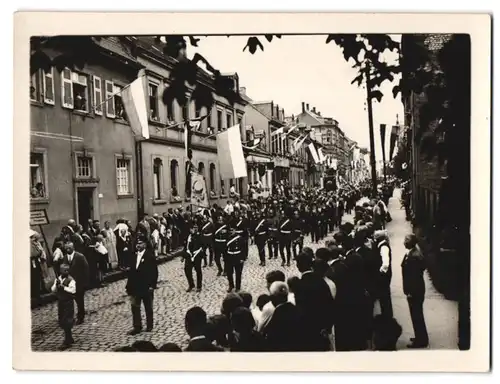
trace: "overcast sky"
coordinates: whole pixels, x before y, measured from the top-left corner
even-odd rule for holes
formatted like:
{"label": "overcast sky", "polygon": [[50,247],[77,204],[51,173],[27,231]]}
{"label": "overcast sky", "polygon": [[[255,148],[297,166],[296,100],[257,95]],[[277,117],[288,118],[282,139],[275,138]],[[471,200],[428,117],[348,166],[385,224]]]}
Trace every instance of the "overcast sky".
{"label": "overcast sky", "polygon": [[[264,51],[259,50],[253,55],[243,50],[248,37],[240,36],[222,37],[216,36],[202,37],[197,48],[188,46],[188,56],[192,57],[195,52],[199,52],[216,68],[223,72],[238,72],[241,87],[246,87],[248,96],[256,101],[272,101],[285,109],[286,116],[295,115],[301,112],[301,102],[303,101],[320,111],[322,115],[336,119],[348,137],[358,141],[359,145],[369,148],[369,139],[368,120],[365,102],[366,98],[366,90],[351,84],[352,79],[356,76],[356,70],[344,60],[341,49],[333,43],[325,44],[326,36],[283,36],[268,43],[264,36],[260,39],[264,46]],[[388,126],[386,136],[386,150],[388,154],[390,128],[396,121],[396,113],[401,123],[403,118],[403,106],[399,97],[395,100],[392,95],[393,84],[386,82],[381,89],[385,96],[381,103],[373,102],[377,161],[381,159],[379,124],[385,122]],[[399,35],[392,38],[400,41]]]}

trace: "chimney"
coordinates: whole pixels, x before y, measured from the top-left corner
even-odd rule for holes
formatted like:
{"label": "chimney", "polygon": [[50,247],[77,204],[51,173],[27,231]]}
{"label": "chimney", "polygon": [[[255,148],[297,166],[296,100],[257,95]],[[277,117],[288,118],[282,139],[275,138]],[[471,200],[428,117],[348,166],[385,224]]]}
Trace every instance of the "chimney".
{"label": "chimney", "polygon": [[246,87],[240,87],[240,93],[244,95],[246,95]]}
{"label": "chimney", "polygon": [[281,111],[281,120],[284,120],[285,119],[285,115],[284,108],[282,108]]}
{"label": "chimney", "polygon": [[280,114],[279,105],[276,105],[276,117],[279,121],[280,117]]}
{"label": "chimney", "polygon": [[309,111],[309,105],[307,102],[306,106],[306,110]]}
{"label": "chimney", "polygon": [[306,112],[305,111],[305,102],[302,102],[302,113]]}
{"label": "chimney", "polygon": [[314,107],[312,107],[312,112],[315,113],[316,113],[316,108]]}
{"label": "chimney", "polygon": [[321,116],[321,112],[319,111],[317,111],[318,116]]}

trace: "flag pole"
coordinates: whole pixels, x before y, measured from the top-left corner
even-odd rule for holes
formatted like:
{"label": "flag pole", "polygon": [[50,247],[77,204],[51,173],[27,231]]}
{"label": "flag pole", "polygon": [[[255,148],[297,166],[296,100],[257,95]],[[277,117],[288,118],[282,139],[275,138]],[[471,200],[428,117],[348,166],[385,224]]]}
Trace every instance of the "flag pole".
{"label": "flag pole", "polygon": [[[97,107],[98,107],[104,104],[115,96],[121,93],[126,89],[132,85],[133,81],[132,82],[124,86],[123,87],[121,90],[113,94],[101,102],[101,103],[93,105],[93,110],[95,111]],[[146,74],[145,74],[138,76],[134,81],[142,77],[146,76]]]}

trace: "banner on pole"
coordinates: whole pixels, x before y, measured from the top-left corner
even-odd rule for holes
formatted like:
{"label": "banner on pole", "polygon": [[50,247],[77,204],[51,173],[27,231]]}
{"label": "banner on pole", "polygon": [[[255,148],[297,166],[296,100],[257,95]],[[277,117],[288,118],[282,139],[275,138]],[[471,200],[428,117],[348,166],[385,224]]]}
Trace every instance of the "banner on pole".
{"label": "banner on pole", "polygon": [[191,200],[191,204],[198,207],[208,208],[210,207],[208,197],[205,178],[201,174],[193,173],[192,175]]}

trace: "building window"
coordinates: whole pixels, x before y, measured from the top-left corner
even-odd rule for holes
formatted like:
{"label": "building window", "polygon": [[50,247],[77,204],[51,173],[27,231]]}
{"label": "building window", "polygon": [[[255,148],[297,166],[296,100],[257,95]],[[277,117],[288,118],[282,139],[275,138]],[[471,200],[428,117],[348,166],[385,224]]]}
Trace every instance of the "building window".
{"label": "building window", "polygon": [[94,158],[82,155],[81,156],[77,156],[77,177],[82,178],[92,178],[93,176],[93,159]]}
{"label": "building window", "polygon": [[174,159],[175,160],[171,160],[170,165],[170,170],[171,192],[172,196],[174,197],[178,196],[178,167],[179,169],[178,161]]}
{"label": "building window", "polygon": [[43,153],[30,152],[30,198],[42,198],[46,197],[45,187],[45,166],[44,157]]}
{"label": "building window", "polygon": [[228,112],[226,114],[226,128],[230,128],[233,124],[233,117],[232,113]]}
{"label": "building window", "polygon": [[172,102],[167,104],[167,118],[169,122],[175,122],[174,104],[173,100]]}
{"label": "building window", "polygon": [[238,116],[238,124],[241,128],[243,123],[242,119],[242,116]]}
{"label": "building window", "polygon": [[30,100],[32,101],[39,102],[41,98],[40,85],[40,71],[36,71],[30,78]]}
{"label": "building window", "polygon": [[102,116],[103,112],[103,108],[102,103],[103,103],[102,96],[102,82],[100,78],[94,75],[93,79],[94,101],[95,106],[94,110],[94,114]]}
{"label": "building window", "polygon": [[54,87],[53,68],[51,67],[50,71],[46,72],[44,72],[43,77],[43,94],[44,102],[47,104],[53,105],[55,104]]}
{"label": "building window", "polygon": [[130,159],[117,158],[116,163],[116,167],[117,187],[117,191],[118,195],[127,195],[131,194],[130,171],[131,170],[130,163]]}
{"label": "building window", "polygon": [[204,175],[204,164],[203,162],[199,162],[198,167],[198,173],[202,175],[203,177]]}
{"label": "building window", "polygon": [[105,90],[106,108],[106,116],[110,118],[115,118],[115,101],[113,96],[114,90],[114,85],[112,81],[105,80]]}
{"label": "building window", "polygon": [[157,200],[161,199],[162,179],[162,163],[161,159],[157,158],[156,157],[153,161],[153,177],[154,199]]}
{"label": "building window", "polygon": [[148,88],[149,103],[150,113],[150,118],[155,121],[159,121],[158,104],[158,86],[155,84],[149,83]]}
{"label": "building window", "polygon": [[225,183],[223,179],[221,177],[220,183],[221,181],[221,195],[225,195],[226,194],[225,187]]}
{"label": "building window", "polygon": [[210,166],[209,173],[210,173],[209,177],[210,189],[211,192],[215,192],[216,186],[215,188],[216,170],[215,164],[211,163]]}
{"label": "building window", "polygon": [[76,72],[72,72],[73,95],[74,105],[74,110],[85,112],[89,112],[89,96],[88,79],[86,75]]}
{"label": "building window", "polygon": [[114,93],[113,99],[115,110],[116,119],[127,120],[126,112],[124,106],[122,95],[121,91],[122,91],[123,87],[115,84],[113,86],[113,95]]}
{"label": "building window", "polygon": [[222,131],[223,129],[223,113],[222,111],[218,109],[217,112],[217,129],[218,131]]}

